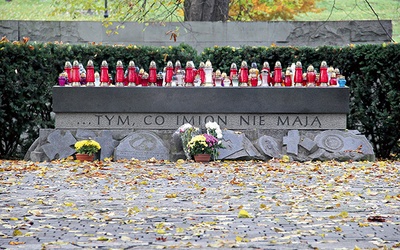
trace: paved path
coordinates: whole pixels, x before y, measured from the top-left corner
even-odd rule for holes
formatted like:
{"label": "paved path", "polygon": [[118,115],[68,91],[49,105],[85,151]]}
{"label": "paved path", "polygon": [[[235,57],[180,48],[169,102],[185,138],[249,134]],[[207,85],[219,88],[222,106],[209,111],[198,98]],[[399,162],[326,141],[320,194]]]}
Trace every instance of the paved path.
{"label": "paved path", "polygon": [[350,163],[328,162],[301,163],[261,162],[228,162],[204,164],[183,162],[173,163],[129,161],[114,163],[78,163],[70,161],[46,163],[0,161],[0,249],[92,249],[203,248],[279,249],[365,249],[389,247],[400,247],[400,162],[366,162]]}

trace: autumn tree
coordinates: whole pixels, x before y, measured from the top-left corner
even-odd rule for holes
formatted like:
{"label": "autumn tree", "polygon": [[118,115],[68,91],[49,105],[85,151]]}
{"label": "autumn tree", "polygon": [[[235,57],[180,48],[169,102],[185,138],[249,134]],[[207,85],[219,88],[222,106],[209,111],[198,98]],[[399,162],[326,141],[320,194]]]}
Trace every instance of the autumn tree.
{"label": "autumn tree", "polygon": [[83,1],[77,0],[53,0],[54,10],[54,14],[59,15],[67,15],[72,18],[79,19],[84,15],[96,15],[104,20],[102,13],[106,13],[105,17],[109,17],[110,20],[123,22],[126,21],[147,22],[158,21],[225,21],[229,20],[236,21],[257,21],[280,20],[292,20],[296,15],[309,12],[317,12],[321,10],[316,7],[316,3],[321,0],[108,0],[87,0]]}
{"label": "autumn tree", "polygon": [[319,12],[323,10],[319,8],[315,5],[321,0],[231,0],[229,7],[229,15],[231,20],[240,21],[259,21],[282,20],[293,20],[297,15],[302,14],[309,12]]}

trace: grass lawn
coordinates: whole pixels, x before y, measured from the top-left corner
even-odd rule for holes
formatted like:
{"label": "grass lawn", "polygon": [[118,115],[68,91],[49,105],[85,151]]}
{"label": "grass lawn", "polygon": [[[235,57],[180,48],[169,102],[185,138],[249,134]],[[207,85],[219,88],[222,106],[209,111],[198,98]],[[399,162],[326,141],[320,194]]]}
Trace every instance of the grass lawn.
{"label": "grass lawn", "polygon": [[[317,5],[325,10],[321,12],[305,14],[298,16],[295,20],[304,21],[321,21],[328,20],[332,21],[347,20],[375,20],[378,18],[381,20],[393,20],[393,38],[396,42],[400,42],[400,0],[368,0],[373,9],[367,4],[366,0],[323,0]],[[8,2],[5,0],[0,0],[0,20],[60,20],[71,21],[86,20],[99,21],[103,20],[103,13],[88,15],[83,15],[76,19],[67,14],[52,16],[51,13],[53,9],[52,0],[12,0]]]}

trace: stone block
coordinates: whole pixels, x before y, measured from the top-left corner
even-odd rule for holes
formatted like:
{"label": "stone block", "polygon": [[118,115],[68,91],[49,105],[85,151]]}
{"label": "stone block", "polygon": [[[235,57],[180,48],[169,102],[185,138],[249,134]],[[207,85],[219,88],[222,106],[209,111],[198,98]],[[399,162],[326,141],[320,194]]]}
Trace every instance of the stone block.
{"label": "stone block", "polygon": [[[245,113],[261,114],[259,113],[280,114],[347,114],[349,110],[349,88],[326,88],[322,87],[314,88],[218,88],[161,88],[157,87],[135,88],[70,88],[53,86],[53,108],[55,113],[189,113],[208,114],[211,106],[214,113],[237,114]],[[208,105],[204,105],[204,96],[208,96]],[[182,105],[182,103],[189,103],[192,105]]]}
{"label": "stone block", "polygon": [[70,131],[65,131],[67,132],[63,133],[62,134],[60,130],[55,130],[55,131],[49,134],[47,138],[47,139],[49,143],[46,144],[42,146],[42,148],[47,157],[51,160],[56,159],[62,159],[67,157],[75,153],[75,149],[73,149],[73,145],[75,144],[76,140],[73,136]]}
{"label": "stone block", "polygon": [[6,37],[7,39],[11,41],[15,41],[19,40],[19,32],[18,34],[19,28],[19,23],[15,21],[11,21],[3,20],[5,21],[0,21],[0,25],[1,35]]}
{"label": "stone block", "polygon": [[255,145],[257,149],[263,153],[264,154],[271,158],[280,158],[282,157],[281,148],[283,148],[279,144],[277,140],[271,136],[265,135],[263,135],[257,140]]}
{"label": "stone block", "polygon": [[141,160],[146,160],[152,158],[160,160],[169,160],[169,148],[165,146],[164,142],[158,137],[155,133],[146,131],[139,131],[131,134],[124,138],[116,148],[114,154],[114,160],[125,159],[131,159],[133,158]]}
{"label": "stone block", "polygon": [[226,148],[218,149],[219,154],[218,159],[225,160],[229,160],[240,159],[244,160],[249,159],[262,159],[264,158],[252,144],[245,134],[237,132],[230,130],[224,130],[223,132],[222,145]]}
{"label": "stone block", "polygon": [[60,41],[62,40],[60,26],[60,22],[52,21],[40,22],[42,21],[19,21],[19,35],[21,40],[23,36],[24,37],[29,37],[31,41],[45,41],[49,42]]}

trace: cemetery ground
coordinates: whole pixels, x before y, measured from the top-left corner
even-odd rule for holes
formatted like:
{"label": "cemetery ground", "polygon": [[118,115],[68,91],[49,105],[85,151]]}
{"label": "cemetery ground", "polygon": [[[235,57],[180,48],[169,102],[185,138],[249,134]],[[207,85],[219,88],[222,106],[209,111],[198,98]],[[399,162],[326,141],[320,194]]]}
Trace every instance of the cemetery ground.
{"label": "cemetery ground", "polygon": [[0,160],[0,249],[106,249],[199,248],[280,249],[393,249],[400,248],[400,204],[399,161],[353,162],[287,162],[284,158],[270,161],[233,161],[202,163],[187,161],[170,162],[153,160],[143,161],[138,160],[79,162],[68,159],[57,161],[36,163],[32,162]]}

